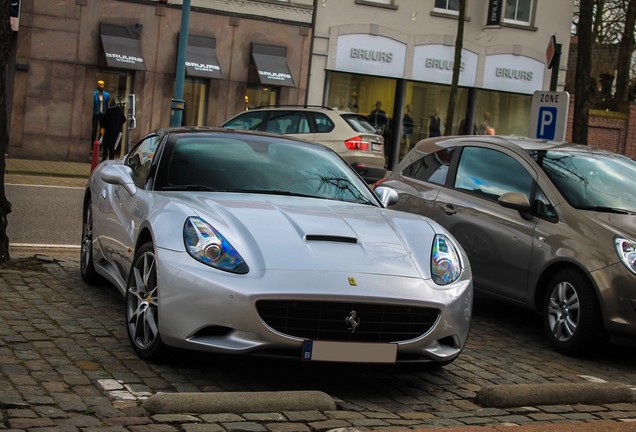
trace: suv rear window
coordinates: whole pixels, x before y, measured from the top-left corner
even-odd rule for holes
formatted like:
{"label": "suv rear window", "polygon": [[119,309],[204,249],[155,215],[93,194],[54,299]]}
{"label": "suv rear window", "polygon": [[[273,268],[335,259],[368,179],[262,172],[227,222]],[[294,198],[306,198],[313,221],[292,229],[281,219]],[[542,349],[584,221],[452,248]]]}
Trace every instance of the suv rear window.
{"label": "suv rear window", "polygon": [[313,114],[316,127],[316,133],[324,133],[331,132],[335,128],[335,124],[333,122],[329,117],[322,113],[314,112]]}
{"label": "suv rear window", "polygon": [[341,116],[356,132],[365,133],[377,133],[375,128],[370,124],[365,116],[358,114],[342,114]]}

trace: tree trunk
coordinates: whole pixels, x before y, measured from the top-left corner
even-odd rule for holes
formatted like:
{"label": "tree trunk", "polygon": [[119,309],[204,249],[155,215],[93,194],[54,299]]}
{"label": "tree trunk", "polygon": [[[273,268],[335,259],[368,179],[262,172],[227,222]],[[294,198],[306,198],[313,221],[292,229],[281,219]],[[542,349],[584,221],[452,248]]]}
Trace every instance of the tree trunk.
{"label": "tree trunk", "polygon": [[614,97],[614,109],[620,110],[624,109],[629,99],[629,85],[631,66],[631,61],[634,50],[634,29],[636,22],[636,0],[629,0],[626,9],[625,20],[625,24],[622,37],[620,44],[617,65],[616,87]]}
{"label": "tree trunk", "polygon": [[590,97],[591,60],[592,40],[592,27],[594,0],[581,0],[580,5],[579,20],[577,28],[578,44],[575,86],[575,94],[573,124],[573,141],[580,144],[588,145],[588,128]]}
{"label": "tree trunk", "polygon": [[446,115],[445,128],[444,135],[448,136],[452,134],[452,130],[454,118],[454,114],[457,97],[459,76],[461,69],[461,55],[463,47],[463,39],[467,0],[460,0],[459,5],[459,11],[457,32],[455,45],[453,71],[451,87],[449,96],[449,100]]}
{"label": "tree trunk", "polygon": [[0,262],[4,262],[10,260],[9,247],[9,240],[6,233],[7,225],[7,217],[11,210],[11,203],[7,200],[5,190],[5,168],[6,164],[5,157],[8,146],[9,139],[7,119],[7,70],[9,61],[10,43],[13,32],[10,26],[10,0],[0,0]]}

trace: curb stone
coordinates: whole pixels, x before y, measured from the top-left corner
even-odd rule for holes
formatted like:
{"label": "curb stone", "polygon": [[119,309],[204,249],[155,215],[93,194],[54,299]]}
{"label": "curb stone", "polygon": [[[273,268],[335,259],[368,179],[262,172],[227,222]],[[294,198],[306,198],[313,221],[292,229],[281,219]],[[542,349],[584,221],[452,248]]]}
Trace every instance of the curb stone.
{"label": "curb stone", "polygon": [[630,387],[622,384],[610,383],[544,383],[540,384],[519,384],[488,386],[481,389],[477,394],[475,401],[479,406],[505,408],[526,406],[549,405],[562,405],[585,404],[599,405],[624,402],[629,403],[634,403],[634,394]]}
{"label": "curb stone", "polygon": [[335,401],[325,393],[318,391],[279,391],[275,392],[223,392],[203,393],[199,392],[191,393],[158,393],[145,400],[142,407],[152,414],[167,414],[190,413],[206,414],[221,413],[261,413],[287,411],[333,411],[337,410]]}

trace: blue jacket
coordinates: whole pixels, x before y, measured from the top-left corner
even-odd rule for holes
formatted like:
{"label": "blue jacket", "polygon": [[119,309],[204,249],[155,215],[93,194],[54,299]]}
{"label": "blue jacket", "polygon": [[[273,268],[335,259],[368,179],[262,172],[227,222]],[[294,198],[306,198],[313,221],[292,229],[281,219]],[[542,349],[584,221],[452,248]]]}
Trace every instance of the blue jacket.
{"label": "blue jacket", "polygon": [[[98,90],[94,90],[94,96],[93,115],[97,115],[100,114],[99,108],[100,104],[100,103],[98,95]],[[109,92],[103,91],[103,113],[105,113],[108,108],[108,104],[110,96]]]}

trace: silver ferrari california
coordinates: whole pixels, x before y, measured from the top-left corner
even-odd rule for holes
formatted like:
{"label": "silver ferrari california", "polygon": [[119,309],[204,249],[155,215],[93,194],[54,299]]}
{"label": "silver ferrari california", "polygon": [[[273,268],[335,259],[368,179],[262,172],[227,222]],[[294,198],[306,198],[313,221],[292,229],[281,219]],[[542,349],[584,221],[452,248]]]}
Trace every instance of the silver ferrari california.
{"label": "silver ferrari california", "polygon": [[383,208],[377,193],[387,202],[397,198],[391,189],[371,191],[354,170],[333,151],[321,145],[282,136],[224,129],[183,127],[159,130],[144,137],[123,159],[101,163],[91,174],[84,198],[81,261],[81,277],[90,284],[105,278],[125,296],[127,330],[132,347],[142,359],[158,360],[175,347],[219,353],[245,353],[295,358],[307,361],[366,362],[374,363],[427,362],[436,365],[450,364],[461,352],[468,336],[472,310],[472,274],[465,252],[450,234],[438,224],[422,216]]}

